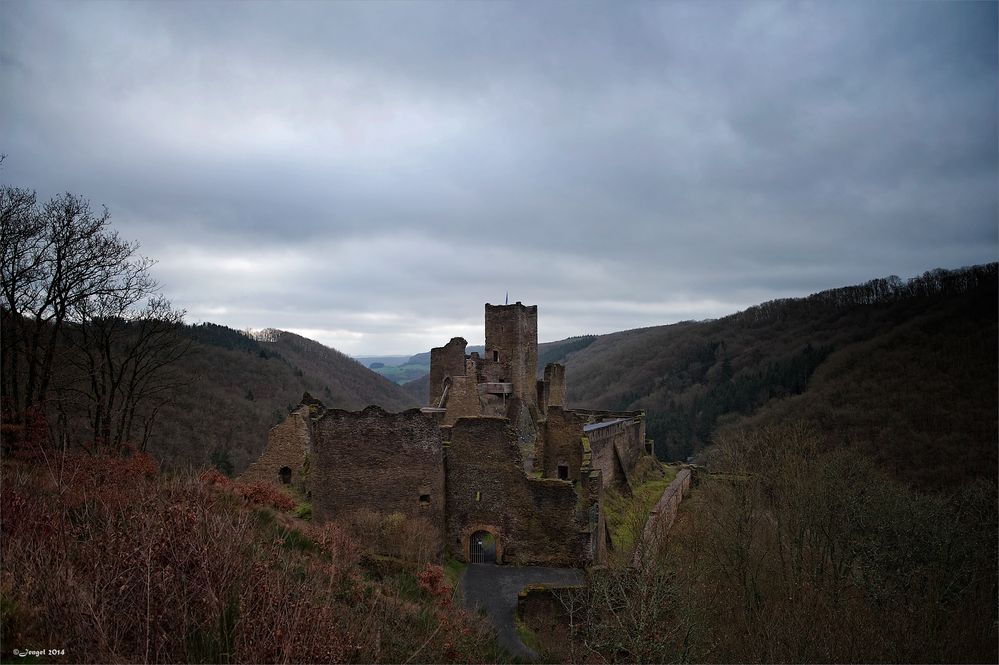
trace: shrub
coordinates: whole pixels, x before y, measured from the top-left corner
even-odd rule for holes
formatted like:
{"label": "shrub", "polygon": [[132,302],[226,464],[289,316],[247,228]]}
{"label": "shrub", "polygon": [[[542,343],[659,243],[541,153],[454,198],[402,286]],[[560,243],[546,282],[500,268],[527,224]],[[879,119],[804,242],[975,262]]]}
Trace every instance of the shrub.
{"label": "shrub", "polygon": [[253,504],[270,507],[279,510],[285,511],[293,509],[296,504],[293,498],[271,483],[264,481],[237,481],[232,484],[232,488],[241,496]]}

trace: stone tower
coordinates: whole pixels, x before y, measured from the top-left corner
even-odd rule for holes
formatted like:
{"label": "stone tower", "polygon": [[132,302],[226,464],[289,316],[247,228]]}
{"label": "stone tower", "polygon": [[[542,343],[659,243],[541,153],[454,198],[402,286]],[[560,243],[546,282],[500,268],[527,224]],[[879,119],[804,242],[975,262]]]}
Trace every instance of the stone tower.
{"label": "stone tower", "polygon": [[509,305],[485,305],[485,360],[499,363],[502,369],[503,378],[512,385],[512,394],[517,397],[526,405],[537,406],[537,389],[536,385],[537,363],[537,306],[526,306],[519,302]]}

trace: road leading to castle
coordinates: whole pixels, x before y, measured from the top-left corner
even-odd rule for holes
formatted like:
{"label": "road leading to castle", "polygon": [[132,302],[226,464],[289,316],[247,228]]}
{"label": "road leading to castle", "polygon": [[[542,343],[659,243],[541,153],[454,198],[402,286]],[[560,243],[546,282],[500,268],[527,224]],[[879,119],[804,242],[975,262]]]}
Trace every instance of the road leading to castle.
{"label": "road leading to castle", "polygon": [[517,604],[518,593],[530,584],[577,585],[585,583],[584,573],[581,569],[564,568],[501,566],[490,564],[470,564],[463,575],[460,584],[464,600],[465,607],[474,611],[479,608],[483,610],[496,630],[498,643],[513,655],[527,659],[536,659],[538,655],[523,644],[517,632],[514,618]]}

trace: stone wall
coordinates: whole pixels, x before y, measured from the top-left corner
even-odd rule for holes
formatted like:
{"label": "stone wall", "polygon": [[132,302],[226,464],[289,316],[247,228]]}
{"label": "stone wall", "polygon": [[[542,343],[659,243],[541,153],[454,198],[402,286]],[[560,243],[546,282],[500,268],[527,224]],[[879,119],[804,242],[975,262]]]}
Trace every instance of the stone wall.
{"label": "stone wall", "polygon": [[457,337],[452,339],[444,346],[431,349],[431,354],[429,400],[427,406],[437,407],[443,391],[443,382],[446,376],[457,376],[466,374],[465,353],[467,343],[463,338]]}
{"label": "stone wall", "polygon": [[590,553],[591,560],[594,565],[603,565],[607,557],[607,543],[610,538],[606,525],[606,516],[602,509],[603,505],[604,486],[601,472],[592,468],[589,464],[589,460],[584,455],[584,464],[579,485],[581,492],[589,506],[588,519],[588,526],[591,532]]}
{"label": "stone wall", "polygon": [[400,413],[388,413],[375,405],[360,412],[329,410],[316,422],[312,469],[310,473],[314,514],[317,520],[329,520],[356,510],[370,510],[386,515],[398,512],[407,518],[424,520],[431,528],[441,551],[444,545],[443,534],[445,504],[444,455],[440,429],[431,418],[414,409]]}
{"label": "stone wall", "polygon": [[569,480],[579,481],[583,457],[582,428],[584,420],[571,411],[566,411],[556,405],[549,408],[543,431],[543,458],[540,463],[544,477],[558,478],[558,465],[563,463],[568,465]]}
{"label": "stone wall", "polygon": [[630,483],[630,476],[642,455],[647,454],[645,443],[645,427],[644,418],[632,418],[615,422],[608,420],[605,424],[599,423],[588,425],[585,434],[590,446],[593,466],[602,472],[605,485]]}
{"label": "stone wall", "polygon": [[566,398],[565,366],[557,363],[549,363],[544,370],[545,402],[544,400],[545,409],[554,406],[565,406]]}
{"label": "stone wall", "polygon": [[447,542],[454,555],[461,560],[467,560],[469,538],[477,530],[489,530],[499,540],[498,555],[501,563],[582,567],[589,562],[590,536],[585,519],[588,507],[569,481],[530,478],[524,474],[515,432],[506,419],[492,418],[459,419],[451,430],[446,458],[447,472]]}
{"label": "stone wall", "polygon": [[461,417],[475,417],[481,415],[480,395],[474,376],[451,376],[445,414],[443,424],[451,426]]}
{"label": "stone wall", "polygon": [[685,495],[689,490],[691,482],[691,471],[684,467],[677,474],[651,511],[643,531],[641,547],[637,547],[632,564],[636,566],[640,565],[643,552],[656,552],[663,538],[665,538],[676,517],[679,505]]}
{"label": "stone wall", "polygon": [[270,429],[266,448],[259,459],[248,467],[241,475],[242,479],[250,481],[266,481],[283,485],[280,470],[285,467],[291,470],[290,483],[304,494],[307,492],[307,475],[309,471],[307,462],[311,439],[310,405],[302,404],[279,424]]}

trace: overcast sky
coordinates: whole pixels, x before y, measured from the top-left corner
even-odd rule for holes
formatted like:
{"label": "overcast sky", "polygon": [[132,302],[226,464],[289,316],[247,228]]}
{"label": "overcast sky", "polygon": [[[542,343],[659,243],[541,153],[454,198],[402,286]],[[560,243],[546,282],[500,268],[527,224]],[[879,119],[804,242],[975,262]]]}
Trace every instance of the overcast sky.
{"label": "overcast sky", "polygon": [[997,260],[999,189],[997,119],[997,4],[987,3],[516,2],[396,3],[31,2],[0,2],[0,151],[7,154],[1,182],[36,189],[42,197],[69,190],[110,208],[115,226],[153,258],[165,293],[195,321],[293,330],[351,354],[415,353],[459,335],[481,344],[484,302],[538,304],[540,340],[721,316],[774,297],[798,296],[894,273],[900,276]]}

